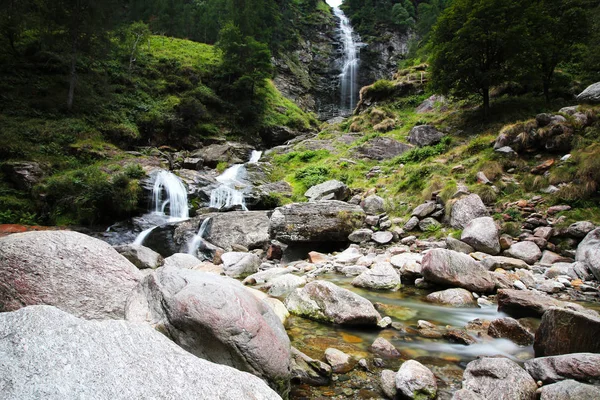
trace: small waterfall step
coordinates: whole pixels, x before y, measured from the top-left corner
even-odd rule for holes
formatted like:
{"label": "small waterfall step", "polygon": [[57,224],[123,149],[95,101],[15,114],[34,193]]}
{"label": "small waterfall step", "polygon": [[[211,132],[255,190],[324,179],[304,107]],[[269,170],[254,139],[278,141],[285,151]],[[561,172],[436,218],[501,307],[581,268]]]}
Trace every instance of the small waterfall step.
{"label": "small waterfall step", "polygon": [[[220,186],[211,191],[209,207],[216,210],[227,209],[232,209],[238,207],[245,211],[249,211],[245,204],[244,193],[239,189],[248,186],[244,180],[246,176],[247,172],[244,164],[235,164],[223,172],[223,173],[215,179],[222,184]],[[251,154],[248,163],[258,163],[263,152],[254,150]]]}

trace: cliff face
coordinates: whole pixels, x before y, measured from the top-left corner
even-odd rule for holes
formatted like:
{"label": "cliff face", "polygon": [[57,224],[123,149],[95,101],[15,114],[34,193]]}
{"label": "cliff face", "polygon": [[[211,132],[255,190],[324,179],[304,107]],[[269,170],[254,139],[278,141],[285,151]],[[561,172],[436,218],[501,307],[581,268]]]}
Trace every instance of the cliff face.
{"label": "cliff face", "polygon": [[401,34],[397,32],[389,31],[383,33],[380,37],[368,43],[365,43],[360,52],[360,57],[359,82],[360,86],[367,86],[380,79],[386,79],[391,80],[393,75],[398,69],[398,62],[405,58],[408,53],[408,44],[411,37],[410,34]]}

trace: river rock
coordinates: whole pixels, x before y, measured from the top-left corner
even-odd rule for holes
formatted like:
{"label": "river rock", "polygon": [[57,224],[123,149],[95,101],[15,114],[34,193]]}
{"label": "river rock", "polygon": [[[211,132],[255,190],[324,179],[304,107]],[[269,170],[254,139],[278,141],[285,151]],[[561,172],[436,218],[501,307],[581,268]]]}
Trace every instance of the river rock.
{"label": "river rock", "polygon": [[197,258],[189,254],[181,253],[176,253],[164,259],[164,266],[170,266],[178,268],[189,269],[193,269],[201,264],[201,261]]}
{"label": "river rock", "polygon": [[331,380],[332,369],[329,365],[320,361],[311,358],[292,346],[291,351],[292,356],[291,363],[291,374],[292,380],[311,385],[320,386],[328,385]]}
{"label": "river rock", "polygon": [[[211,218],[210,227],[206,232],[204,238],[209,242],[227,251],[232,250],[232,245],[236,244],[241,245],[249,249],[265,248],[269,243],[269,227],[270,219],[267,211],[236,211],[224,213],[213,213],[205,215]],[[202,220],[198,220],[198,228]]]}
{"label": "river rock", "polygon": [[510,248],[504,251],[504,254],[510,257],[520,259],[524,261],[528,264],[533,264],[541,258],[542,253],[539,247],[534,243],[530,241],[525,241],[521,242],[517,242],[510,246]]}
{"label": "river rock", "polygon": [[287,244],[297,242],[347,242],[348,235],[362,226],[365,214],[361,207],[338,201],[333,200],[304,203],[296,203],[277,208],[273,212],[270,221],[269,231],[272,238]]}
{"label": "river rock", "polygon": [[145,246],[134,244],[115,246],[115,250],[126,258],[137,267],[140,269],[156,269],[164,264],[164,258],[158,253]]}
{"label": "river rock", "polygon": [[592,385],[586,384],[572,380],[568,380],[544,386],[539,390],[540,394],[540,400],[577,400],[600,399],[600,388]]}
{"label": "river rock", "polygon": [[335,373],[344,373],[348,372],[354,368],[355,363],[351,356],[337,349],[333,348],[327,348],[325,351],[325,357],[327,362]]}
{"label": "river rock", "polygon": [[231,278],[192,270],[179,269],[171,267],[161,267],[145,278],[128,301],[126,313],[128,321],[145,322],[166,333],[184,349],[197,356],[219,364],[228,365],[240,370],[249,372],[268,381],[270,385],[285,397],[289,390],[290,368],[290,346],[289,339],[281,322],[270,306],[255,297],[239,282]]}
{"label": "river rock", "polygon": [[285,274],[287,275],[280,276],[270,281],[268,285],[268,294],[272,296],[277,297],[286,296],[300,286],[306,284],[306,277],[300,277],[295,275],[289,274]]}
{"label": "river rock", "polygon": [[396,372],[389,370],[382,370],[380,377],[380,384],[383,391],[387,398],[391,399],[395,399],[397,391],[395,381]]}
{"label": "river rock", "polygon": [[335,200],[346,201],[350,194],[350,191],[347,185],[337,180],[330,180],[314,186],[313,186],[307,190],[304,194],[310,201],[327,200]]}
{"label": "river rock", "polygon": [[375,354],[381,357],[386,358],[400,358],[400,353],[389,341],[381,337],[377,337],[370,347],[370,350]]}
{"label": "river rock", "polygon": [[568,379],[572,379],[596,383],[600,382],[600,354],[588,353],[574,353],[555,356],[543,357],[531,359],[525,362],[524,367],[531,376],[537,381],[541,381],[545,384],[552,383]]}
{"label": "river rock", "polygon": [[292,267],[288,267],[284,268],[280,267],[275,267],[262,271],[258,272],[246,277],[243,281],[243,284],[247,285],[251,285],[262,284],[269,282],[279,277],[290,273],[296,271],[296,269]]}
{"label": "river rock", "polygon": [[418,147],[429,146],[440,142],[444,134],[440,132],[434,127],[430,125],[422,125],[413,127],[409,133],[408,140],[409,143],[418,146]]}
{"label": "river rock", "polygon": [[377,137],[370,140],[364,144],[354,149],[356,156],[361,158],[365,158],[373,160],[384,160],[391,159],[412,149],[413,147],[409,145],[387,137]]}
{"label": "river rock", "polygon": [[393,266],[399,269],[400,274],[402,279],[405,279],[413,281],[418,278],[422,277],[422,266],[421,264],[423,256],[417,253],[403,253],[391,257],[390,261]]}
{"label": "river rock", "polygon": [[402,364],[396,375],[395,381],[398,392],[402,398],[418,400],[433,399],[437,397],[437,383],[434,374],[425,366],[415,360],[408,360]]}
{"label": "river rock", "polygon": [[290,313],[312,319],[336,324],[355,325],[367,325],[376,326],[381,317],[375,309],[370,301],[346,289],[341,288],[330,282],[318,280],[309,283],[301,289],[297,289],[286,298],[285,303]]}
{"label": "river rock", "polygon": [[528,400],[534,400],[537,388],[536,383],[531,376],[516,363],[506,358],[483,357],[468,364],[463,376],[463,388],[475,392],[485,399]]}
{"label": "river rock", "polygon": [[450,217],[450,225],[456,229],[464,229],[470,221],[476,218],[490,216],[481,198],[476,194],[470,194],[459,199],[452,205]]}
{"label": "river rock", "polygon": [[475,306],[476,302],[471,292],[461,288],[455,288],[451,289],[447,289],[443,291],[434,292],[430,294],[425,299],[430,302],[453,306],[454,307],[460,307]]}
{"label": "river rock", "polygon": [[367,215],[377,215],[385,212],[384,199],[379,196],[375,195],[370,195],[361,202],[361,206]]}
{"label": "river rock", "polygon": [[446,241],[447,249],[462,253],[469,254],[475,252],[475,250],[473,247],[462,241],[454,238],[450,236],[449,235],[446,239]]}
{"label": "river rock", "polygon": [[253,149],[252,147],[246,144],[231,142],[227,142],[225,143],[219,143],[210,145],[196,151],[192,155],[192,157],[200,158],[204,160],[204,165],[205,165],[211,168],[216,168],[219,162],[225,162],[229,164],[238,164],[247,162]]}
{"label": "river rock", "polygon": [[580,353],[585,352],[600,353],[600,342],[597,337],[600,337],[600,317],[571,310],[556,308],[551,308],[542,315],[542,321],[536,333],[534,347],[536,357],[550,356],[571,353]]}
{"label": "river rock", "polygon": [[495,285],[494,281],[490,273],[481,267],[479,263],[469,256],[465,254],[443,249],[433,249],[424,256],[422,262],[422,272],[425,279],[430,282],[449,287],[461,287],[470,291],[489,293],[493,292]]}
{"label": "river rock", "polygon": [[433,201],[428,201],[418,206],[413,210],[412,215],[420,219],[428,216],[432,214],[436,209],[436,203]]}
{"label": "river rock", "polygon": [[592,272],[596,279],[600,281],[600,227],[589,232],[578,246],[576,254],[576,261],[581,262]]}
{"label": "river rock", "polygon": [[400,277],[392,265],[387,262],[380,262],[375,264],[372,268],[365,271],[355,278],[351,283],[353,286],[379,290],[397,290],[400,286],[401,282]]}
{"label": "river rock", "polygon": [[521,346],[528,346],[534,343],[534,335],[516,320],[509,317],[497,319],[491,322],[488,329],[488,335],[489,335],[495,338],[506,338]]}
{"label": "river rock", "polygon": [[51,306],[30,306],[17,311],[0,314],[0,351],[2,358],[0,365],[0,384],[3,399],[9,400],[46,399],[113,399],[117,400],[165,398],[190,399],[256,399],[271,400],[282,399],[260,379],[248,373],[200,359],[180,348],[163,335],[147,325],[115,320],[93,321],[82,320]]}
{"label": "river rock", "polygon": [[226,275],[235,278],[244,278],[252,274],[257,272],[261,262],[258,256],[252,253],[236,252],[229,252],[221,255],[221,259],[223,263],[223,268]]}
{"label": "river rock", "polygon": [[479,217],[481,218],[476,218],[469,222],[463,230],[461,236],[461,241],[462,241],[468,244],[478,251],[493,255],[500,253],[500,247],[498,230],[494,221],[491,217]]}
{"label": "river rock", "polygon": [[589,86],[582,92],[577,96],[577,101],[581,103],[600,103],[600,81]]}
{"label": "river rock", "polygon": [[354,231],[348,236],[348,240],[355,243],[362,243],[370,240],[372,235],[373,235],[373,231],[370,229],[363,228]]}
{"label": "river rock", "polygon": [[586,309],[580,305],[558,300],[539,292],[528,290],[506,289],[502,289],[497,292],[498,310],[516,318],[531,317],[540,317],[548,310],[552,307],[557,307],[581,311]]}
{"label": "river rock", "polygon": [[371,235],[371,239],[375,242],[379,244],[385,244],[390,243],[393,239],[393,233],[388,231],[377,231],[379,232],[375,232]]}
{"label": "river rock", "polygon": [[80,233],[71,231],[33,231],[9,235],[0,239],[0,311],[13,311],[25,306],[43,304],[55,306],[76,316],[88,319],[124,319],[124,309],[127,298],[142,277],[142,272],[107,243]]}

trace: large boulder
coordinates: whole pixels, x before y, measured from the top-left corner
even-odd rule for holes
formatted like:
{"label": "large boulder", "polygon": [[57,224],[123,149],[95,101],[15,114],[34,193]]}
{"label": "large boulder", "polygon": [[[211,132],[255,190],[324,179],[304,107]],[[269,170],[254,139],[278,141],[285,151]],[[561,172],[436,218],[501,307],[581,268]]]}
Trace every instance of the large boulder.
{"label": "large boulder", "polygon": [[402,364],[396,375],[395,379],[397,391],[403,398],[407,399],[422,400],[435,399],[437,395],[437,383],[434,374],[426,367],[417,361],[413,360],[408,360]]}
{"label": "large boulder", "polygon": [[117,400],[165,398],[190,399],[281,399],[278,395],[257,377],[230,367],[214,364],[196,357],[180,348],[163,335],[147,325],[115,320],[89,321],[77,318],[54,307],[46,306],[30,306],[14,312],[0,314],[0,352],[2,359],[0,366],[0,386],[3,399],[12,400],[46,399],[50,400],[69,399],[113,399]]}
{"label": "large boulder", "polygon": [[156,269],[164,264],[164,259],[160,254],[144,246],[136,244],[129,244],[114,247],[118,252],[140,269]]}
{"label": "large boulder", "polygon": [[572,380],[568,380],[544,386],[539,390],[540,394],[540,400],[577,400],[600,399],[600,387],[586,384]]}
{"label": "large boulder", "polygon": [[230,164],[244,163],[248,161],[253,148],[246,144],[231,142],[227,142],[225,143],[219,143],[210,145],[196,151],[192,155],[192,157],[204,159],[204,165],[214,169],[220,161]]}
{"label": "large boulder", "polygon": [[221,255],[221,259],[223,263],[223,268],[226,275],[235,278],[244,278],[257,272],[261,263],[260,258],[254,254],[242,252],[229,252]]}
{"label": "large boulder", "polygon": [[466,243],[473,247],[475,250],[494,255],[499,254],[501,249],[500,247],[498,230],[494,221],[491,217],[481,217],[471,220],[464,229],[461,235],[461,241]]}
{"label": "large boulder", "polygon": [[330,282],[318,280],[309,283],[301,289],[297,289],[286,298],[285,304],[290,313],[312,319],[336,324],[353,325],[367,325],[376,326],[381,317],[370,301],[346,289],[341,288]]}
{"label": "large boulder", "polygon": [[543,293],[529,290],[506,289],[502,289],[497,292],[498,310],[507,314],[515,318],[534,317],[540,318],[547,310],[553,307],[557,307],[579,311],[586,310],[581,305],[574,303],[566,302],[555,299]]}
{"label": "large boulder", "polygon": [[0,311],[13,311],[25,306],[42,304],[55,306],[74,315],[88,319],[123,319],[127,298],[142,277],[142,273],[130,262],[107,243],[80,233],[69,231],[38,231],[14,234],[0,239]]}
{"label": "large boulder", "polygon": [[281,321],[267,303],[258,299],[239,282],[231,278],[204,272],[167,267],[161,267],[142,281],[130,299],[127,306],[127,320],[145,322],[164,332],[183,348],[198,357],[254,374],[268,381],[270,385],[285,397],[289,391],[290,369],[290,342]]}
{"label": "large boulder", "polygon": [[427,281],[448,287],[460,287],[472,291],[486,293],[490,293],[494,291],[495,285],[494,281],[490,273],[483,268],[480,264],[471,257],[465,254],[443,249],[433,249],[424,256],[422,262],[422,274]]}
{"label": "large boulder", "polygon": [[577,96],[577,100],[582,103],[600,103],[600,81],[589,86],[581,93]]}
{"label": "large boulder", "polygon": [[525,362],[524,366],[528,373],[537,381],[541,381],[545,384],[552,383],[568,379],[574,379],[580,381],[588,381],[594,383],[600,382],[600,354],[586,353],[575,353],[555,356],[534,358]]}
{"label": "large boulder", "polygon": [[357,276],[351,283],[353,286],[379,290],[397,290],[400,286],[401,282],[400,277],[393,266],[388,262],[382,262],[374,264],[374,266]]}
{"label": "large boulder", "polygon": [[463,388],[476,393],[486,399],[534,400],[537,388],[536,383],[531,376],[516,363],[506,358],[483,357],[468,364],[463,376]]}
{"label": "large boulder", "polygon": [[391,159],[413,148],[412,146],[406,144],[390,138],[384,137],[377,137],[372,139],[371,139],[361,146],[355,148],[354,152],[357,157],[370,159],[373,160],[384,160]]}
{"label": "large boulder", "polygon": [[391,257],[390,262],[394,267],[398,268],[402,279],[410,280],[414,281],[418,278],[422,277],[422,264],[421,266],[423,255],[416,253],[402,253]]}
{"label": "large boulder", "polygon": [[270,220],[269,232],[272,238],[287,244],[297,242],[346,242],[350,233],[362,226],[365,214],[361,207],[338,201],[321,201],[305,203],[294,203],[275,209]]}
{"label": "large boulder", "polygon": [[481,217],[490,216],[481,198],[476,194],[470,194],[459,199],[452,205],[450,217],[450,225],[456,229],[464,229],[471,220]]}
{"label": "large boulder", "polygon": [[330,180],[314,186],[313,186],[306,191],[304,195],[306,197],[311,201],[328,200],[336,200],[345,201],[348,197],[350,195],[350,191],[347,185],[337,180]]}
{"label": "large boulder", "polygon": [[542,321],[536,333],[534,347],[536,357],[541,357],[572,353],[581,353],[585,352],[600,353],[600,342],[597,337],[600,337],[600,317],[571,310],[556,308],[551,308],[542,316]]}
{"label": "large boulder", "polygon": [[597,279],[600,280],[600,228],[597,228],[587,234],[580,244],[578,246],[576,254],[576,260],[584,263]]}
{"label": "large boulder", "polygon": [[409,134],[408,138],[408,142],[419,147],[427,146],[439,143],[444,135],[442,132],[440,132],[434,127],[430,125],[420,125],[412,128]]}
{"label": "large boulder", "polygon": [[533,264],[541,258],[542,254],[540,249],[534,242],[528,241],[523,241],[512,244],[508,249],[504,251],[504,254],[510,257],[516,258],[524,261],[528,264]]}

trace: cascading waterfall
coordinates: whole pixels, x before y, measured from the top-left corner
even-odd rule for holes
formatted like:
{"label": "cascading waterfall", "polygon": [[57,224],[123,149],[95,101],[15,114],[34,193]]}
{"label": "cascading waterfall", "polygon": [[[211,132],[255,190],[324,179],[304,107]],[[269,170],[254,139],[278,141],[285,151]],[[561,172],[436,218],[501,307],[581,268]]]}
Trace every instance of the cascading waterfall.
{"label": "cascading waterfall", "polygon": [[357,37],[353,30],[349,20],[338,6],[333,8],[335,16],[339,19],[339,29],[343,47],[344,57],[342,61],[342,72],[340,76],[341,99],[340,106],[341,113],[351,113],[356,105],[358,92],[357,76],[358,68],[360,60],[359,55],[359,47],[356,41]]}
{"label": "cascading waterfall", "polygon": [[153,226],[141,231],[133,243],[141,245],[149,234],[157,227],[165,223],[184,220],[189,218],[189,213],[187,195],[187,191],[184,184],[178,176],[168,171],[162,170],[157,174],[154,182],[152,198],[153,200],[151,210],[154,210],[148,215],[148,219],[152,221]]}
{"label": "cascading waterfall", "polygon": [[[222,184],[211,192],[209,207],[216,209],[229,208],[239,206],[244,210],[247,211],[243,192],[237,188],[247,186],[243,181],[246,174],[246,170],[244,164],[235,164],[227,169],[220,176],[215,179]],[[249,163],[255,163],[259,161],[262,154],[260,151],[252,151]]]}
{"label": "cascading waterfall", "polygon": [[201,225],[197,233],[193,238],[191,242],[189,242],[188,247],[188,254],[196,256],[197,251],[204,239],[203,238],[206,232],[208,226],[211,220],[210,216],[204,220]]}

